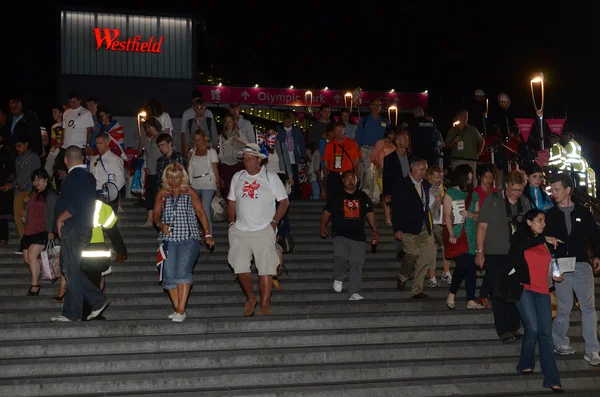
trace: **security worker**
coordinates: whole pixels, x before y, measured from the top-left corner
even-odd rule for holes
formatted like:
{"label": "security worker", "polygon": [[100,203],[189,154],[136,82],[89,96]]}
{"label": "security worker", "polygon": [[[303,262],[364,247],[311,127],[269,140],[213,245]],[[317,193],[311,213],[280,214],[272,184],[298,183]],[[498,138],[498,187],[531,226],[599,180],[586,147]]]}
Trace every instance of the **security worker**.
{"label": "security worker", "polygon": [[558,134],[551,132],[549,135],[549,141],[551,146],[550,150],[549,167],[556,169],[558,173],[564,172],[570,170],[570,165],[567,161],[567,153],[565,149],[560,142],[560,137]]}
{"label": "security worker", "polygon": [[581,147],[575,140],[573,132],[563,132],[561,139],[561,142],[565,148],[567,155],[567,161],[571,167],[572,175],[576,182],[575,186],[578,188],[585,187],[587,183],[586,170],[586,163],[582,162]]}
{"label": "security worker", "polygon": [[422,108],[417,108],[412,111],[415,119],[409,126],[409,131],[411,139],[412,155],[416,158],[425,159],[428,163],[429,166],[437,164],[436,159],[437,155],[436,150],[438,145],[436,131],[437,131],[435,123],[426,117]]}
{"label": "security worker", "polygon": [[[96,189],[98,197],[109,204],[113,211],[117,211],[118,205],[118,198],[119,192],[125,184],[125,177],[124,164],[122,159],[109,150],[110,137],[104,133],[100,133],[95,137],[98,155],[92,157],[90,163],[90,172],[96,179]],[[117,253],[117,262],[124,262],[127,258],[127,249],[122,237],[117,226],[106,231]]]}
{"label": "security worker", "polygon": [[588,194],[592,197],[596,198],[596,182],[595,171],[588,164],[587,173],[588,177],[587,184],[588,190]]}

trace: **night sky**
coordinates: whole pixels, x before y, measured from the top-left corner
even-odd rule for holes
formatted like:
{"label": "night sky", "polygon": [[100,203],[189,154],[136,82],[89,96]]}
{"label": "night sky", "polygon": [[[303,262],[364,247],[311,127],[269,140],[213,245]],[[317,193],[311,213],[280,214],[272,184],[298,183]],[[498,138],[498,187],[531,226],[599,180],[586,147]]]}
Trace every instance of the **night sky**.
{"label": "night sky", "polygon": [[[430,112],[437,120],[441,130],[445,131],[453,113],[462,106],[472,108],[474,89],[481,88],[490,96],[490,117],[492,122],[503,123],[504,112],[497,106],[496,95],[503,90],[510,95],[513,104],[507,113],[509,117],[535,117],[528,80],[537,72],[543,72],[546,78],[546,117],[563,117],[567,109],[569,128],[593,137],[598,136],[596,125],[599,83],[596,74],[598,70],[600,29],[593,6],[550,7],[548,2],[534,2],[544,7],[538,10],[527,2],[464,2],[439,2],[417,1],[393,2],[393,6],[383,2],[364,2],[360,8],[350,2],[285,2],[250,2],[251,6],[235,6],[228,2],[170,1],[166,2],[142,1],[143,7],[147,11],[192,14],[205,23],[206,32],[199,31],[198,61],[200,70],[211,72],[241,86],[258,83],[262,86],[282,87],[351,89],[360,86],[365,90],[430,91]],[[41,113],[56,103],[57,8],[53,5],[32,6],[30,2],[8,1],[8,10],[2,14],[2,28],[13,34],[4,36],[3,64],[12,65],[11,74],[3,78],[2,100],[14,95],[22,96],[31,108]],[[133,1],[102,1],[99,10],[114,11],[140,9]],[[93,3],[70,1],[62,4],[74,6],[88,6]]]}

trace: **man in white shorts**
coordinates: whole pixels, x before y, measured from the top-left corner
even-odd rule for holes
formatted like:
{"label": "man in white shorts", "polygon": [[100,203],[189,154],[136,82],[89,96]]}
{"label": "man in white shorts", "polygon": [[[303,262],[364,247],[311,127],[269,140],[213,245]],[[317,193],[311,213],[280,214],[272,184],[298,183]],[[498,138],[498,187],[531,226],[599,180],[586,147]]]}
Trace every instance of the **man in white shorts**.
{"label": "man in white shorts", "polygon": [[[258,144],[250,143],[245,146],[243,153],[244,170],[237,172],[232,178],[228,201],[228,214],[230,221],[228,234],[230,247],[228,257],[228,261],[237,276],[241,287],[246,297],[244,316],[253,316],[257,300],[252,286],[251,263],[253,255],[259,278],[260,302],[260,309],[257,315],[271,315],[270,301],[272,288],[272,280],[277,271],[279,260],[275,246],[277,225],[286,212],[289,206],[288,197],[284,186],[277,174],[266,171],[265,167],[261,167],[261,161],[267,158],[267,154],[262,152]],[[276,209],[276,202],[280,203]]]}

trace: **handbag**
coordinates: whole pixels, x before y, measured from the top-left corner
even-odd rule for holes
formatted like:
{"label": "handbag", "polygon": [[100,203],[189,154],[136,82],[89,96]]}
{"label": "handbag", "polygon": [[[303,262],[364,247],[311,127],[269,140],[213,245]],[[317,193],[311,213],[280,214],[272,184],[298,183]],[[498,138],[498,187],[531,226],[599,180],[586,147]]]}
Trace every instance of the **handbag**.
{"label": "handbag", "polygon": [[509,303],[515,303],[519,301],[524,290],[524,286],[520,282],[515,272],[507,275],[502,276],[498,279],[494,288],[493,295],[494,299],[504,302]]}
{"label": "handbag", "polygon": [[227,204],[225,200],[221,197],[215,196],[211,203],[210,210],[210,214],[206,214],[210,216],[213,223],[224,222],[226,218],[226,210]]}
{"label": "handbag", "polygon": [[82,253],[80,268],[84,273],[101,273],[106,271],[111,267],[112,261],[111,251],[106,245],[105,243],[89,243]]}
{"label": "handbag", "polygon": [[[461,232],[455,244],[450,243],[449,239],[450,235],[448,230],[446,226],[444,225],[442,233],[443,238],[444,250],[444,254],[445,258],[449,259],[453,259],[469,251],[468,241],[466,233],[466,228],[464,223],[462,226]],[[467,196],[465,202],[465,208],[468,210],[472,201],[473,192],[471,190]]]}
{"label": "handbag", "polygon": [[55,244],[54,240],[50,239],[47,244],[46,248],[40,253],[41,259],[41,264],[42,280],[55,280],[61,276],[60,263],[59,259],[60,255],[60,246]]}

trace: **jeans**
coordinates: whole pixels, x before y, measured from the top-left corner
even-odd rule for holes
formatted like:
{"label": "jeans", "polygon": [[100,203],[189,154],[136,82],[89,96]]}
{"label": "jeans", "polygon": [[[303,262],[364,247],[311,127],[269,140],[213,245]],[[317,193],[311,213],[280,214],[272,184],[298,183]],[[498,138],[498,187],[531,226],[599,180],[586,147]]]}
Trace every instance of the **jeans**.
{"label": "jeans", "polygon": [[213,228],[211,217],[211,204],[216,192],[216,189],[195,189],[196,193],[200,196],[203,208],[206,215],[208,219],[210,233],[212,234]]}
{"label": "jeans", "polygon": [[584,339],[584,345],[585,353],[589,355],[594,352],[598,352],[600,348],[597,336],[597,314],[595,308],[594,278],[592,268],[588,263],[580,262],[576,262],[575,272],[563,273],[564,279],[561,283],[555,283],[556,294],[558,301],[558,306],[557,315],[553,322],[553,329],[552,334],[555,347],[569,345],[569,339],[567,335],[569,324],[571,311],[573,306],[573,290],[579,301],[580,308],[582,315],[582,331]]}
{"label": "jeans", "polygon": [[320,186],[317,180],[313,180],[311,184],[312,184],[312,199],[314,200],[318,200],[320,196]]}
{"label": "jeans", "polygon": [[339,281],[343,281],[345,277],[347,266],[350,265],[350,270],[348,292],[352,294],[360,292],[360,288],[362,279],[362,269],[365,259],[365,242],[352,240],[341,236],[333,237],[334,261],[334,280]]}
{"label": "jeans", "polygon": [[465,280],[466,293],[467,297],[467,301],[475,300],[476,282],[477,275],[476,274],[476,267],[474,255],[466,254],[462,254],[455,259],[456,266],[452,276],[452,280],[449,292],[455,295],[458,291],[463,280]]}
{"label": "jeans", "polygon": [[[118,228],[118,220],[116,221],[112,228],[104,229],[110,240],[117,254],[127,256],[127,249],[121,234]],[[115,214],[117,216],[118,204],[118,198],[113,201],[109,203]]]}
{"label": "jeans", "polygon": [[82,319],[83,305],[84,300],[88,302],[92,310],[98,310],[103,306],[107,299],[96,286],[92,283],[81,269],[80,264],[83,249],[85,248],[91,239],[91,229],[79,230],[66,224],[61,231],[62,235],[61,239],[60,262],[63,273],[66,279],[67,287],[63,306],[62,315],[73,321],[79,321]]}
{"label": "jeans", "polygon": [[519,371],[535,368],[535,358],[536,342],[540,343],[539,344],[540,365],[544,376],[543,386],[547,388],[554,386],[560,386],[561,384],[553,350],[552,331],[552,315],[551,302],[549,294],[541,294],[530,290],[524,289],[520,301],[515,304],[519,312],[524,325],[524,335],[522,339],[521,353],[517,369]]}
{"label": "jeans", "polygon": [[167,241],[167,257],[163,265],[163,289],[176,289],[178,284],[193,284],[192,273],[193,268],[200,251],[200,242],[196,239],[191,238],[183,241]]}
{"label": "jeans", "polygon": [[[491,286],[492,304],[492,308],[496,332],[500,336],[505,333],[517,331],[520,326],[520,316],[515,304],[499,301],[494,298],[494,285]],[[486,271],[489,275],[489,279],[493,282],[501,277],[503,268],[508,259],[508,255],[485,255],[485,265]]]}

